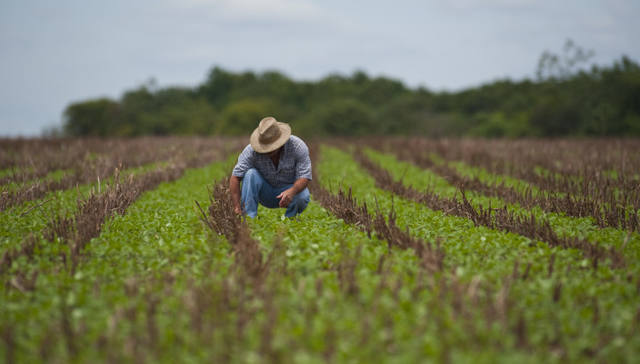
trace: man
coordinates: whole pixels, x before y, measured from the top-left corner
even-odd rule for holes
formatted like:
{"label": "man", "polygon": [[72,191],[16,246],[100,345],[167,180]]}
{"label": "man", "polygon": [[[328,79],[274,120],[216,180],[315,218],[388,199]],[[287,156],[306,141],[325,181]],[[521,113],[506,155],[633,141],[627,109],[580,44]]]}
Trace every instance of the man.
{"label": "man", "polygon": [[[258,203],[270,208],[286,208],[285,217],[294,217],[305,209],[311,198],[307,186],[312,178],[311,164],[308,148],[301,139],[291,134],[291,129],[289,125],[278,121],[272,117],[264,117],[251,135],[250,142],[240,155],[230,178],[230,191],[234,206],[235,213],[240,214],[245,213],[253,219],[257,216]],[[240,192],[240,181],[242,181],[242,188]]]}

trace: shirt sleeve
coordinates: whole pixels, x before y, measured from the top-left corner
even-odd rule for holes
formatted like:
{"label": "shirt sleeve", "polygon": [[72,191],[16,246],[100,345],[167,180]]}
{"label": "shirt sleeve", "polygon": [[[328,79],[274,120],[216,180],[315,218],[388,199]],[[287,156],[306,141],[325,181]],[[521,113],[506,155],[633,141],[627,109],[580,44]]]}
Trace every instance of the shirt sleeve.
{"label": "shirt sleeve", "polygon": [[308,148],[304,142],[301,139],[300,142],[296,147],[296,180],[301,178],[305,178],[312,181],[312,167]]}
{"label": "shirt sleeve", "polygon": [[243,178],[245,174],[249,169],[254,168],[254,154],[253,150],[250,145],[247,145],[240,155],[239,155],[237,163],[232,171],[232,175],[241,178]]}

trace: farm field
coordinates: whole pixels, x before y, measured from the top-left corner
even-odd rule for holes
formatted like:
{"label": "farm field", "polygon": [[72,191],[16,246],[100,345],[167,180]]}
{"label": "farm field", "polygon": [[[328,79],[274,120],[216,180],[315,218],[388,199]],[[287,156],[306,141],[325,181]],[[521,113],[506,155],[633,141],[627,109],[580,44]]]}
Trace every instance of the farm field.
{"label": "farm field", "polygon": [[313,164],[312,199],[306,211],[296,219],[283,219],[284,210],[260,208],[258,219],[244,220],[233,214],[226,181],[246,139],[173,137],[129,139],[0,140],[0,360],[9,363],[132,362],[297,363],[532,362],[635,362],[640,355],[640,139],[552,140],[503,140],[388,138],[309,140]]}

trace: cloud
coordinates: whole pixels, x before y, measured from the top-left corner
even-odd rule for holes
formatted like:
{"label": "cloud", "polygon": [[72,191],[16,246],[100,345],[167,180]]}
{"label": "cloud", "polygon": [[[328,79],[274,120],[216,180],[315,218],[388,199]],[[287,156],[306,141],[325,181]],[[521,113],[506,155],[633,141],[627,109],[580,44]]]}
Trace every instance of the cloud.
{"label": "cloud", "polygon": [[504,12],[533,10],[547,5],[544,1],[528,0],[448,0],[439,4],[450,11],[471,13],[472,12],[482,11],[495,12]]}
{"label": "cloud", "polygon": [[568,36],[585,48],[595,50],[598,63],[606,64],[624,54],[640,60],[640,49],[638,45],[640,0],[571,0],[567,1],[541,0],[404,0],[392,2],[379,0],[353,1],[329,0],[161,0],[85,2],[67,0],[53,4],[46,0],[1,3],[0,14],[0,99],[7,101],[0,106],[0,134],[35,133],[39,127],[59,118],[68,102],[104,95],[114,97],[153,76],[163,85],[194,85],[201,81],[210,67],[215,64],[234,71],[278,69],[296,78],[317,79],[331,72],[347,73],[357,68],[372,74],[385,74],[402,79],[412,85],[423,84],[431,88],[457,89],[500,77],[520,78],[532,73],[541,52],[546,49],[558,52]]}
{"label": "cloud", "polygon": [[181,8],[198,8],[208,11],[216,11],[220,15],[229,20],[274,20],[281,21],[286,20],[301,21],[318,20],[326,15],[322,9],[309,0],[167,0],[171,6]]}

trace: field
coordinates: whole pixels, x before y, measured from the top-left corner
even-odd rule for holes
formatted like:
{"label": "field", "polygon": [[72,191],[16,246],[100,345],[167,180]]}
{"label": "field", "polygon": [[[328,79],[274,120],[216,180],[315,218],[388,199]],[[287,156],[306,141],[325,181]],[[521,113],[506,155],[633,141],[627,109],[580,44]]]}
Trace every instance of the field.
{"label": "field", "polygon": [[260,209],[258,219],[245,220],[233,215],[226,182],[245,139],[169,138],[123,139],[0,140],[0,359],[7,363],[66,362],[362,363],[469,362],[635,362],[640,355],[640,140],[499,140],[392,138],[313,140],[308,143],[313,161],[312,201],[305,212],[296,219],[283,219],[283,210]]}

